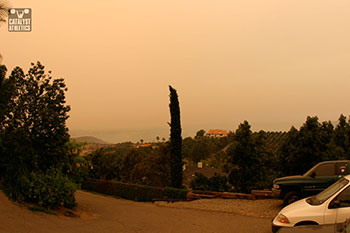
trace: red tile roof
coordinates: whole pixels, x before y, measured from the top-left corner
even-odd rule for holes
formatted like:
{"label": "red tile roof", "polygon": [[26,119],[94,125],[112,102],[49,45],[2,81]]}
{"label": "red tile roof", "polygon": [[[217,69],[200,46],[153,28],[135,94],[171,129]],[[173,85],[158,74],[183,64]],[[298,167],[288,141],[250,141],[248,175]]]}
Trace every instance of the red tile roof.
{"label": "red tile roof", "polygon": [[228,135],[229,133],[229,132],[225,130],[216,129],[214,130],[209,130],[207,134],[210,135]]}

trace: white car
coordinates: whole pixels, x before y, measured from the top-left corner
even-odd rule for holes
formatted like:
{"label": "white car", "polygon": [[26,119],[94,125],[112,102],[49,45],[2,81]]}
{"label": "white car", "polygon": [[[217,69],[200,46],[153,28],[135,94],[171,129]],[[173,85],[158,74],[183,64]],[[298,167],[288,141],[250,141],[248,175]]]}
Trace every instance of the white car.
{"label": "white car", "polygon": [[347,175],[320,193],[314,196],[300,200],[289,205],[282,209],[272,221],[272,231],[277,232],[281,228],[289,228],[302,225],[315,225],[332,224],[344,222],[350,217],[350,175]]}

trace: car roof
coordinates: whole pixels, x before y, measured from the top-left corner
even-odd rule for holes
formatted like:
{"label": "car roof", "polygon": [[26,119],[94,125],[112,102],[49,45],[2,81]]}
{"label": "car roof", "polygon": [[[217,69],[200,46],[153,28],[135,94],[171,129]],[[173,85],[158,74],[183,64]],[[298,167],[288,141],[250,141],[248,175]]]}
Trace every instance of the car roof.
{"label": "car roof", "polygon": [[350,162],[350,160],[333,160],[329,161],[324,161],[319,163],[319,164],[330,163],[345,162]]}

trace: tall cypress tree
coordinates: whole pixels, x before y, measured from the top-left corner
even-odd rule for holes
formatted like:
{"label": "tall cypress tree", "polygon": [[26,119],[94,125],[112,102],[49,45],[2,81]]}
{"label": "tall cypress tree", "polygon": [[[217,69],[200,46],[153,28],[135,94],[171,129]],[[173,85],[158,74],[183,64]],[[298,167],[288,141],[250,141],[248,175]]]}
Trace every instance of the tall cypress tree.
{"label": "tall cypress tree", "polygon": [[169,106],[170,110],[171,118],[170,128],[171,126],[170,135],[170,151],[171,159],[170,157],[171,177],[171,183],[172,187],[177,188],[181,188],[182,186],[182,147],[181,127],[180,118],[180,111],[178,97],[176,90],[169,86],[170,94],[170,102]]}

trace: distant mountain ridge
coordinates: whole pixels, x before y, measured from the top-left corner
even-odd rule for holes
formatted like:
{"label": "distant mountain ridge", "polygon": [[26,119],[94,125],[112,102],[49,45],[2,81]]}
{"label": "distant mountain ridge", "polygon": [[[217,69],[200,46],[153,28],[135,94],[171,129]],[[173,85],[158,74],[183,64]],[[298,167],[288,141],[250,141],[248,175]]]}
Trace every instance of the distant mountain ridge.
{"label": "distant mountain ridge", "polygon": [[73,138],[75,141],[80,142],[92,143],[99,144],[109,144],[109,143],[102,140],[98,138],[91,136],[84,136],[80,137],[77,137]]}

